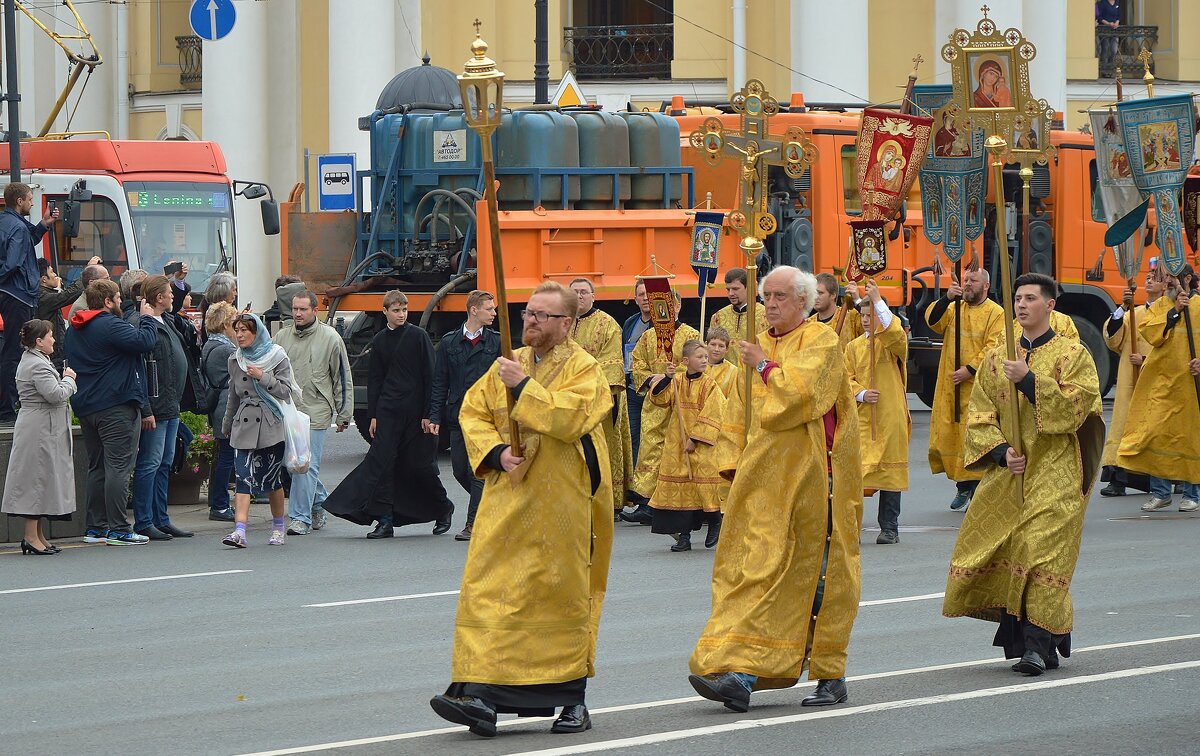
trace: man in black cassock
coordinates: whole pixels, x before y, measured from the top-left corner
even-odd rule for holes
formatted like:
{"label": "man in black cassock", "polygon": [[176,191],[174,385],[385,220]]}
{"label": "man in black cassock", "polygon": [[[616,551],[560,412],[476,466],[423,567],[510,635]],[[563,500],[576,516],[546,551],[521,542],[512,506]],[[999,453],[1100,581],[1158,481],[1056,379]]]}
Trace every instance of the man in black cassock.
{"label": "man in black cassock", "polygon": [[429,417],[434,353],[430,338],[422,328],[407,323],[408,300],[401,291],[391,291],[383,298],[388,327],[373,338],[370,347],[368,383],[368,411],[371,418],[368,434],[373,438],[370,450],[365,458],[326,499],[325,511],[360,525],[377,525],[366,537],[372,539],[394,537],[394,527],[435,521],[434,535],[448,532],[453,507],[440,480],[437,462],[437,437],[424,431],[421,419]]}

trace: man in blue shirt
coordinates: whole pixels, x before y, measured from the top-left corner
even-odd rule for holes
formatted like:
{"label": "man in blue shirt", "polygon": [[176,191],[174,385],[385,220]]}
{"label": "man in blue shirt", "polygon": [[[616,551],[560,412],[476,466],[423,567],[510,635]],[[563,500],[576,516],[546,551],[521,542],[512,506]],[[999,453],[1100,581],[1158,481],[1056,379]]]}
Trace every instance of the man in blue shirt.
{"label": "man in blue shirt", "polygon": [[1116,28],[1120,27],[1121,15],[1120,7],[1116,0],[1098,0],[1095,11],[1096,15],[1097,24],[1105,27]]}
{"label": "man in blue shirt", "polygon": [[0,425],[12,425],[16,418],[16,394],[15,375],[22,351],[17,335],[24,323],[33,318],[40,292],[40,277],[35,246],[59,217],[59,210],[55,207],[48,216],[36,225],[28,221],[34,202],[32,190],[27,184],[13,182],[7,185],[4,191],[5,210],[0,215],[0,316],[3,320],[5,337],[0,352]]}

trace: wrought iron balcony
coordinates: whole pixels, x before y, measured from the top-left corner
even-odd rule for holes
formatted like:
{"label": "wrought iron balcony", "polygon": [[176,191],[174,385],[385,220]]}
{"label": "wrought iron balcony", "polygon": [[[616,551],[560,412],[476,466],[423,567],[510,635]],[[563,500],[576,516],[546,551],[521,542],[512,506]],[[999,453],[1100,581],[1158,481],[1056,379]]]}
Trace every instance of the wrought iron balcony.
{"label": "wrought iron balcony", "polygon": [[[1115,29],[1103,26],[1096,26],[1096,54],[1099,60],[1099,77],[1103,79],[1113,78],[1118,67],[1122,69],[1123,78],[1141,74],[1143,67],[1136,57],[1143,47],[1152,52],[1157,41],[1158,26],[1122,26]],[[1151,62],[1152,72],[1155,65]]]}
{"label": "wrought iron balcony", "polygon": [[648,79],[669,79],[671,75],[671,64],[673,57],[673,24],[646,24],[638,25],[564,27],[564,41],[571,51],[575,74],[579,80]]}
{"label": "wrought iron balcony", "polygon": [[180,70],[180,83],[182,87],[189,88],[200,86],[202,82],[202,41],[200,37],[193,35],[175,37],[178,49]]}

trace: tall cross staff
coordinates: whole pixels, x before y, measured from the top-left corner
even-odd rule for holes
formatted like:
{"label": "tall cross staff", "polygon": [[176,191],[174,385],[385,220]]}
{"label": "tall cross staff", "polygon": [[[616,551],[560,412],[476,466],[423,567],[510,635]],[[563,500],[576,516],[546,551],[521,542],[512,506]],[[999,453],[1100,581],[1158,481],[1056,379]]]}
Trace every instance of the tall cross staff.
{"label": "tall cross staff", "polygon": [[[781,138],[769,135],[769,120],[779,112],[779,102],[768,93],[761,81],[752,78],[731,100],[732,109],[741,117],[739,133],[727,133],[718,117],[709,118],[689,136],[691,145],[704,153],[706,162],[715,167],[723,160],[737,160],[741,164],[738,205],[730,215],[730,223],[741,235],[740,247],[746,256],[748,303],[744,340],[753,343],[757,333],[753,306],[757,300],[757,260],[763,249],[763,239],[777,229],[776,219],[767,209],[768,166],[781,166],[789,178],[799,179],[817,158],[817,150],[800,127],[790,126]],[[743,384],[745,434],[749,434],[752,418],[752,391],[755,366],[745,363]]]}

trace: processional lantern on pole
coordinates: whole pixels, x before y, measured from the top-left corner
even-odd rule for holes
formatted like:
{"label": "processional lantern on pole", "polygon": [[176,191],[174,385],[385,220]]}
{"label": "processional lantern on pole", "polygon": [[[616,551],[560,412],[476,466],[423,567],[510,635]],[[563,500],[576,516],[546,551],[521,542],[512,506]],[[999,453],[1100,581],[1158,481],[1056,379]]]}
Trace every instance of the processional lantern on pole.
{"label": "processional lantern on pole", "polygon": [[[729,217],[730,224],[741,236],[740,247],[747,257],[747,301],[752,304],[747,310],[744,340],[753,342],[757,334],[753,304],[757,299],[757,261],[764,248],[763,239],[776,230],[776,219],[767,209],[768,166],[781,166],[789,178],[800,179],[817,158],[817,150],[800,127],[790,126],[781,137],[769,135],[769,120],[779,113],[779,102],[769,94],[760,80],[752,79],[730,99],[732,108],[740,117],[740,130],[736,133],[726,133],[719,118],[708,118],[689,136],[692,147],[703,152],[706,162],[715,167],[723,160],[738,160],[741,166],[737,204]],[[749,433],[752,416],[752,384],[755,367],[747,363],[744,367],[743,391],[745,410],[745,433]]]}
{"label": "processional lantern on pole", "polygon": [[[502,356],[512,360],[512,333],[506,293],[505,274],[501,246],[495,172],[492,150],[492,135],[502,123],[504,73],[498,70],[494,61],[487,56],[488,45],[480,36],[481,23],[477,18],[474,23],[477,36],[471,45],[472,58],[464,64],[464,72],[457,77],[466,121],[480,138],[484,177],[484,195],[487,211],[492,262],[496,286],[496,298]],[[518,425],[512,418],[514,399],[511,390],[506,392],[509,417],[510,443],[514,450],[521,450],[521,443]]]}
{"label": "processional lantern on pole", "polygon": [[[954,31],[941,51],[942,57],[952,67],[953,101],[960,112],[965,113],[972,127],[982,129],[987,136],[985,146],[990,157],[996,212],[996,232],[1005,328],[1007,360],[1017,359],[1013,321],[1013,284],[1003,186],[1003,168],[1006,163],[1020,163],[1024,197],[1027,201],[1033,164],[1046,162],[1053,153],[1049,140],[1051,109],[1045,100],[1036,100],[1030,93],[1029,62],[1036,58],[1036,48],[1019,29],[1009,28],[1001,32],[988,15],[990,8],[985,4],[981,9],[983,16],[973,33],[961,28]],[[1010,390],[1010,417],[1006,434],[1015,454],[1023,454],[1020,433],[1018,392]]]}

